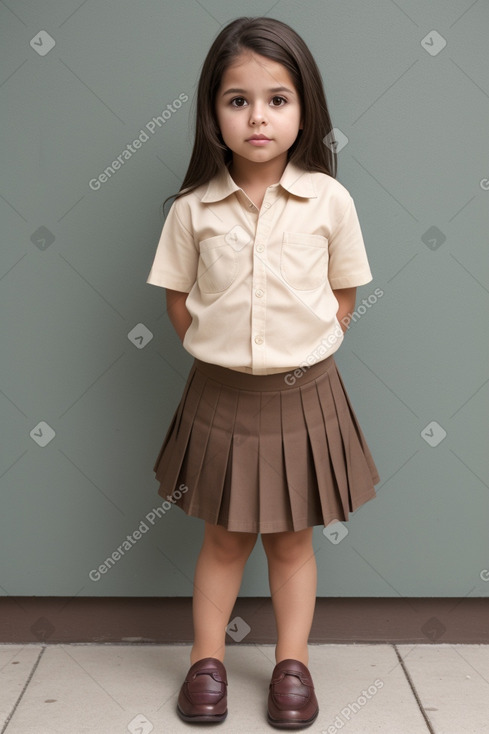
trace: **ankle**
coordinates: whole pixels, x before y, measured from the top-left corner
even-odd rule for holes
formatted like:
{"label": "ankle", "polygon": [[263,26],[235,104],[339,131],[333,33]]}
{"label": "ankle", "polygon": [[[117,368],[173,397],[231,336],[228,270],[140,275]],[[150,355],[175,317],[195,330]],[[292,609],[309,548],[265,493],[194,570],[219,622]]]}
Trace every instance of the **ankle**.
{"label": "ankle", "polygon": [[297,660],[303,663],[307,668],[309,661],[308,648],[289,646],[276,646],[275,653],[275,658],[276,664],[284,660],[289,659]]}
{"label": "ankle", "polygon": [[190,655],[190,664],[192,665],[196,662],[205,658],[211,657],[219,660],[224,663],[225,651],[225,647],[223,646],[217,648],[210,646],[196,646],[194,645],[191,650]]}

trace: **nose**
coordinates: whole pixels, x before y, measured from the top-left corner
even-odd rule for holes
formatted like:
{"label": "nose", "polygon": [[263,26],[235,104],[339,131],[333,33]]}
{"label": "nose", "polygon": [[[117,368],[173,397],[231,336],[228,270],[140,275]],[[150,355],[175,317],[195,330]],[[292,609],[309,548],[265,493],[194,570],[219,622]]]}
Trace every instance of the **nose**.
{"label": "nose", "polygon": [[267,122],[265,112],[261,104],[255,104],[250,107],[250,125],[259,125]]}

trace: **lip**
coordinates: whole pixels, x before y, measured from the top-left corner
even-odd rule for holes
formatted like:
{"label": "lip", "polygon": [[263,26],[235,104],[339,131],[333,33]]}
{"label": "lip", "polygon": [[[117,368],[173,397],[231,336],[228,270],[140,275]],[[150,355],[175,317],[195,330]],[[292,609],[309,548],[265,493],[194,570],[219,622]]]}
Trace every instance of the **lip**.
{"label": "lip", "polygon": [[265,145],[269,142],[271,142],[271,140],[265,136],[262,135],[258,136],[254,136],[248,139],[246,141],[254,146],[256,146],[260,147]]}

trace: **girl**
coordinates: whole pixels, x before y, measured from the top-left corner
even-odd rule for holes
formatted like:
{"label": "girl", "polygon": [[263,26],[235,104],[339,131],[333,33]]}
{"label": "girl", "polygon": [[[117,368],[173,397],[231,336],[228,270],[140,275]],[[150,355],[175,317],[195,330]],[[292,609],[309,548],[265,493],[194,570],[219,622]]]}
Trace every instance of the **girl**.
{"label": "girl", "polygon": [[166,288],[168,315],[185,348],[194,358],[183,393],[154,466],[160,496],[169,498],[189,515],[205,520],[204,540],[195,570],[193,602],[194,641],[189,670],[178,696],[177,713],[187,722],[220,722],[227,716],[225,631],[239,591],[244,567],[260,532],[267,559],[271,594],[277,627],[276,663],[268,690],[268,722],[279,728],[301,728],[313,723],[319,711],[308,663],[308,641],[316,599],[316,565],[312,542],[313,527],[343,519],[376,494],[377,470],[333,360],[355,302],[356,287],[372,281],[354,201],[337,179],[331,123],[318,68],[303,40],[287,25],[271,18],[239,18],[225,27],[216,38],[204,62],[198,87],[195,143],[186,176],[168,214],[147,282]]}

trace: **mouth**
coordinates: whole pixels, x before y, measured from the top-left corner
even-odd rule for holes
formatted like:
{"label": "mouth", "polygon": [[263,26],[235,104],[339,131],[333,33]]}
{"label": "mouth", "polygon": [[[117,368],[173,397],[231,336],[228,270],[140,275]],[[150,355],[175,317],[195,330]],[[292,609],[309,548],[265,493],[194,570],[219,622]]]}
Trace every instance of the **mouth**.
{"label": "mouth", "polygon": [[265,147],[271,140],[265,136],[261,135],[257,136],[254,136],[248,139],[247,140],[247,141],[251,146],[256,147]]}

